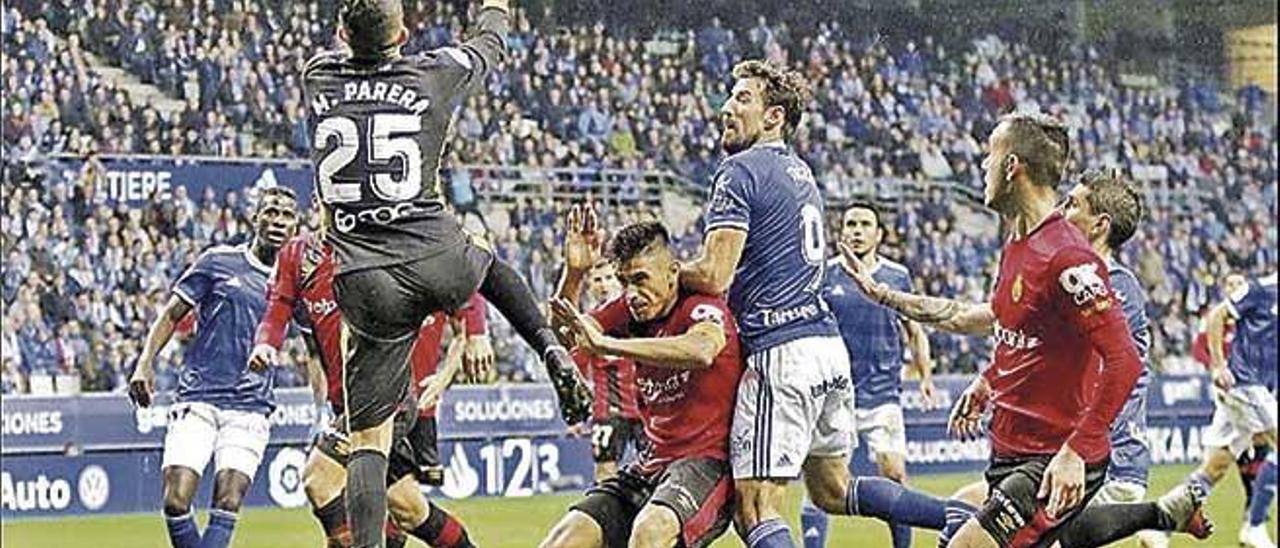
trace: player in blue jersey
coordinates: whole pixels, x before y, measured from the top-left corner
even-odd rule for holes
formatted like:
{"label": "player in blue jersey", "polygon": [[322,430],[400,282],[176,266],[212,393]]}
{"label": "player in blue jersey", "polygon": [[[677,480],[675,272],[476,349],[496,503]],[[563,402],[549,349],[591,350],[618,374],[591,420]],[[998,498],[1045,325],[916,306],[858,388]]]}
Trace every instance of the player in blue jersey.
{"label": "player in blue jersey", "polygon": [[681,287],[712,295],[728,293],[729,305],[738,321],[747,367],[740,381],[730,439],[730,457],[737,495],[737,530],[752,548],[794,545],[780,511],[787,483],[803,474],[815,504],[829,512],[852,513],[847,502],[851,483],[847,467],[854,421],[849,362],[834,320],[821,296],[825,258],[823,201],[809,166],[783,141],[797,128],[809,96],[809,84],[797,72],[786,72],[760,61],[746,61],[733,67],[734,87],[722,110],[721,146],[728,154],[714,176],[714,189],[706,211],[704,244],[699,258],[681,268]]}
{"label": "player in blue jersey", "polygon": [[[254,236],[250,243],[236,246],[216,246],[202,253],[174,284],[171,296],[150,328],[129,386],[130,397],[141,407],[151,406],[154,381],[154,360],[173,335],[176,324],[193,309],[196,315],[197,333],[186,349],[174,404],[170,408],[162,462],[163,480],[163,509],[172,545],[177,548],[207,548],[228,546],[234,531],[238,510],[260,463],[269,438],[269,415],[274,409],[273,372],[253,372],[247,366],[256,328],[266,307],[266,287],[278,250],[297,230],[296,196],[286,187],[263,189],[253,218]],[[209,523],[202,535],[191,508],[202,474],[211,458],[214,462],[215,482]]]}
{"label": "player in blue jersey", "polygon": [[[875,280],[899,291],[911,291],[911,277],[907,267],[878,255],[884,232],[878,209],[871,203],[857,202],[845,209],[841,221],[840,239],[851,253],[844,253],[828,261],[822,296],[832,310],[851,361],[855,395],[857,434],[868,446],[870,456],[875,460],[881,476],[899,483],[907,483],[905,463],[906,441],[903,413],[900,402],[904,344],[910,351],[912,365],[920,377],[920,389],[926,405],[932,405],[934,394],[927,337],[918,323],[907,319],[867,298],[846,270],[850,261],[858,261]],[[802,515],[803,540],[806,548],[825,546],[828,517],[806,500]],[[894,548],[906,548],[911,544],[911,527],[891,523]]]}
{"label": "player in blue jersey", "polygon": [[[1256,435],[1272,449],[1258,472],[1251,497],[1247,523],[1240,532],[1239,540],[1242,545],[1258,548],[1271,548],[1275,546],[1265,526],[1268,511],[1276,492],[1276,465],[1277,403],[1275,395],[1277,368],[1277,274],[1273,274],[1253,280],[1231,292],[1226,300],[1212,309],[1207,318],[1207,333],[1211,372],[1215,388],[1215,410],[1212,422],[1201,441],[1207,449],[1202,465],[1186,481],[1209,489],[1219,481],[1239,455],[1249,449]],[[1228,317],[1235,319],[1236,329],[1229,356],[1224,355],[1223,342]]]}

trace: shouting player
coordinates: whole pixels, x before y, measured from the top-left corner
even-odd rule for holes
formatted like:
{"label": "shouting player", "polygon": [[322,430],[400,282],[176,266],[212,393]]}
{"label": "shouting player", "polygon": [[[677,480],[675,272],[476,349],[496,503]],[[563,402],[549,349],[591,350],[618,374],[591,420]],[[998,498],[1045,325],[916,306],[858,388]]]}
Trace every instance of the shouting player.
{"label": "shouting player", "polygon": [[[292,191],[282,186],[262,190],[253,218],[254,238],[248,245],[216,246],[202,253],[174,284],[172,294],[150,328],[129,385],[129,396],[141,407],[150,407],[154,382],[154,360],[173,335],[176,324],[194,309],[199,327],[185,354],[175,402],[170,408],[162,461],[164,510],[170,541],[175,548],[224,547],[230,545],[239,508],[259,465],[270,435],[269,414],[274,410],[273,375],[250,370],[247,365],[255,329],[266,307],[266,284],[278,251],[297,228],[296,198]],[[202,535],[191,510],[200,477],[212,457],[216,474],[209,522]]]}
{"label": "shouting player", "polygon": [[[342,389],[341,315],[334,300],[332,250],[315,234],[302,234],[289,241],[281,251],[278,265],[268,288],[268,307],[258,327],[250,367],[264,369],[274,363],[291,317],[300,309],[308,331],[308,345],[323,364],[328,383],[327,396],[334,415],[341,417],[346,412]],[[387,528],[387,546],[404,546],[403,530],[433,546],[470,546],[467,533],[456,519],[423,497],[417,479],[435,449],[434,425],[429,421],[413,419],[418,406],[405,402],[396,418],[397,436],[392,448],[386,478],[392,527]],[[344,433],[327,431],[312,446],[304,472],[304,485],[315,515],[324,530],[329,547],[351,546],[344,492],[349,447]],[[424,379],[429,365],[418,361],[438,358],[443,320],[433,315],[420,330],[413,356],[415,373],[421,368]],[[424,350],[431,345],[438,350],[433,354]]]}
{"label": "shouting player", "polygon": [[[1154,503],[1095,504],[1082,512],[1078,509],[1102,487],[1111,453],[1110,430],[1141,375],[1141,358],[1121,307],[1114,299],[1107,269],[1084,234],[1055,209],[1055,187],[1069,155],[1066,130],[1050,118],[1020,113],[1004,117],[989,138],[986,171],[986,203],[999,213],[1013,233],[1002,254],[1000,271],[991,304],[973,304],[894,291],[864,278],[863,286],[875,299],[913,319],[956,332],[994,335],[997,345],[993,364],[959,397],[949,427],[963,436],[974,436],[985,408],[994,407],[990,430],[993,455],[985,478],[991,490],[983,507],[957,530],[950,546],[1099,546],[1145,529],[1181,530],[1203,539],[1211,531],[1199,508],[1205,494],[1199,489],[1177,488]],[[1105,222],[1119,243],[1133,232],[1116,216]]]}
{"label": "shouting player", "polygon": [[349,352],[344,371],[347,428],[351,443],[346,494],[355,547],[378,546],[386,510],[386,473],[396,407],[411,393],[408,357],[421,322],[434,311],[459,309],[478,288],[545,361],[567,423],[576,425],[589,415],[590,394],[567,352],[557,341],[528,285],[510,265],[495,260],[491,251],[465,234],[444,203],[438,171],[451,120],[462,99],[482,86],[505,56],[509,21],[508,0],[484,0],[475,20],[475,35],[458,47],[447,47],[412,56],[400,55],[408,35],[400,0],[343,0],[338,34],[347,49],[319,54],[306,64],[303,76],[318,195],[325,207],[326,240],[334,247],[336,297],[348,332]]}
{"label": "shouting player", "polygon": [[[1249,448],[1255,436],[1271,447],[1256,477],[1250,498],[1246,525],[1238,536],[1242,545],[1258,548],[1271,548],[1275,546],[1265,526],[1265,521],[1276,492],[1276,464],[1277,404],[1275,395],[1277,368],[1277,275],[1273,274],[1252,280],[1230,292],[1228,298],[1211,310],[1207,322],[1207,334],[1211,373],[1215,388],[1215,410],[1212,422],[1203,439],[1206,450],[1203,464],[1185,480],[1207,491],[1219,481],[1237,457]],[[1222,350],[1228,316],[1234,319],[1236,327],[1229,357]]]}
{"label": "shouting player", "polygon": [[700,258],[682,267],[681,287],[710,295],[727,294],[740,329],[747,364],[737,395],[730,448],[737,495],[736,528],[750,547],[793,546],[790,532],[780,513],[787,483],[803,474],[813,503],[829,513],[853,514],[848,495],[852,484],[847,467],[854,423],[849,361],[834,320],[821,296],[825,258],[823,201],[809,166],[786,145],[785,139],[799,126],[810,90],[800,73],[784,71],[760,61],[746,61],[733,68],[735,83],[721,114],[721,146],[729,156],[723,160],[714,178],[714,188],[705,219],[705,236]]}
{"label": "shouting player", "polygon": [[[844,253],[828,261],[823,297],[833,311],[851,361],[855,395],[857,433],[865,441],[882,477],[906,484],[906,439],[903,413],[900,402],[904,341],[910,350],[912,366],[920,376],[920,389],[926,405],[931,405],[934,397],[928,339],[920,325],[869,299],[846,271],[855,260],[876,281],[900,291],[911,291],[911,277],[907,267],[878,255],[884,232],[878,209],[869,202],[857,202],[848,207],[842,215],[840,239],[851,253]],[[806,548],[816,548],[826,545],[827,515],[806,500],[802,513],[803,540]],[[911,527],[890,523],[894,548],[905,548],[911,545]]]}
{"label": "shouting player", "polygon": [[625,227],[614,237],[609,250],[625,292],[585,317],[578,310],[576,302],[584,272],[593,264],[594,214],[576,207],[571,211],[566,246],[566,269],[553,307],[558,321],[577,342],[578,349],[597,355],[613,355],[635,360],[639,406],[649,444],[638,460],[591,489],[549,533],[542,546],[563,548],[596,547],[669,548],[675,546],[701,547],[709,545],[727,529],[731,515],[732,492],[728,459],[728,442],[735,388],[743,371],[735,324],[723,299],[683,292],[678,285],[679,266],[674,257],[666,229],[658,222],[642,222]]}
{"label": "shouting player", "polygon": [[[615,356],[599,356],[576,350],[573,354],[582,372],[591,380],[594,395],[592,408],[591,437],[596,483],[616,475],[618,466],[628,451],[636,455],[644,443],[643,427],[636,402],[635,366],[633,360]],[[615,299],[622,292],[612,263],[601,259],[586,274],[586,294],[593,308]]]}

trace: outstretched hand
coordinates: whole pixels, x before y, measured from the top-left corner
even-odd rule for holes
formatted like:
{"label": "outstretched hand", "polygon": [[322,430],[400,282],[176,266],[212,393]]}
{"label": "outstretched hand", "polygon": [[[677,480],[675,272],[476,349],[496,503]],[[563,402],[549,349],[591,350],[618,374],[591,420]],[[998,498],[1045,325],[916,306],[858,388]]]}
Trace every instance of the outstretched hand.
{"label": "outstretched hand", "polygon": [[566,236],[564,246],[564,256],[567,269],[584,272],[592,267],[600,258],[603,239],[603,231],[600,226],[598,216],[593,207],[589,205],[575,204],[568,212],[566,218]]}

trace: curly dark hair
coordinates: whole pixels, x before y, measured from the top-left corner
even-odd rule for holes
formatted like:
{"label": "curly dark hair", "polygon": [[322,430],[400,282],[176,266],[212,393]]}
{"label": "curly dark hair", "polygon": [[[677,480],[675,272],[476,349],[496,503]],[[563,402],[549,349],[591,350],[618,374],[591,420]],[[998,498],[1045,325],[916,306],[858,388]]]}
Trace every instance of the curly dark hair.
{"label": "curly dark hair", "polygon": [[656,244],[667,246],[671,240],[668,230],[661,222],[654,221],[632,223],[619,231],[613,238],[609,246],[608,255],[611,260],[618,264],[626,263]]}
{"label": "curly dark hair", "polygon": [[766,107],[779,106],[785,110],[785,133],[789,134],[797,128],[812,96],[810,85],[803,75],[797,71],[789,71],[760,60],[748,60],[739,63],[732,68],[732,76],[737,79],[755,78],[764,81],[764,95],[763,100]]}
{"label": "curly dark hair", "polygon": [[401,0],[342,0],[340,11],[341,24],[345,27],[348,33],[348,42],[354,55],[360,58],[376,58],[383,57],[388,49],[394,48],[397,35],[403,27],[404,12]]}

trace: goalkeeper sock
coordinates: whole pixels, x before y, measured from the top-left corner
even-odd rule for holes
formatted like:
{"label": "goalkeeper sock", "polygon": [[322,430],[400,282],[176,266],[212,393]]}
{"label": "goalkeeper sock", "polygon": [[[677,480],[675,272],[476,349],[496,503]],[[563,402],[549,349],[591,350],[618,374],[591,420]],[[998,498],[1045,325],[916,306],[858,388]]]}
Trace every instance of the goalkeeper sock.
{"label": "goalkeeper sock", "polygon": [[386,520],[386,489],[387,457],[376,450],[359,449],[351,453],[347,467],[347,490],[348,512],[352,534],[353,546],[357,548],[378,547],[384,541],[383,526]]}
{"label": "goalkeeper sock", "polygon": [[544,356],[548,349],[559,344],[534,294],[526,282],[515,269],[503,261],[495,258],[491,264],[479,291],[481,295],[498,309],[525,342],[540,356]]}

